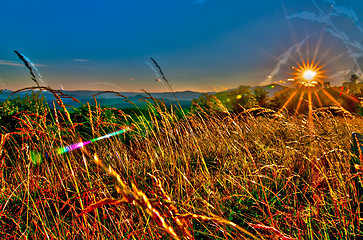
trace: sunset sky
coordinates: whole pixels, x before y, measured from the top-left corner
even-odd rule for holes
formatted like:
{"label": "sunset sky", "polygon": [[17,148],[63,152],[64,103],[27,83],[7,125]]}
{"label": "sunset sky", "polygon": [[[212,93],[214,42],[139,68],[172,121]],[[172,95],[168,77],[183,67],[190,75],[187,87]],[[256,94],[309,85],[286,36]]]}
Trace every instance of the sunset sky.
{"label": "sunset sky", "polygon": [[14,90],[25,87],[34,86],[28,70],[14,52],[15,49],[26,56],[37,66],[41,76],[40,82],[55,89],[76,90],[94,90],[139,91],[143,89],[153,92],[169,91],[162,81],[156,81],[159,77],[149,58],[154,58],[160,65],[175,91],[189,90],[200,91],[220,91],[244,85],[253,86],[281,81],[285,81],[292,76],[292,67],[302,61],[311,61],[314,57],[324,65],[324,72],[333,85],[342,83],[353,73],[360,73],[363,54],[363,0],[267,0],[263,1],[219,0],[160,0],[152,1],[142,0],[126,1],[122,0],[86,1],[5,0],[0,2],[0,22],[1,26],[0,47],[0,87]]}

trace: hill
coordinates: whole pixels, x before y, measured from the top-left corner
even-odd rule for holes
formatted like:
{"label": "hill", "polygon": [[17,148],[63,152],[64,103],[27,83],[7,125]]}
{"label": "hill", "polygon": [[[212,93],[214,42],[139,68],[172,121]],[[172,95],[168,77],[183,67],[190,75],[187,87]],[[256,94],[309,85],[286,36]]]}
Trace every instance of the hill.
{"label": "hill", "polygon": [[[140,107],[144,107],[147,103],[143,99],[149,98],[149,94],[142,92],[119,92],[117,93],[124,96],[128,98],[123,98],[116,94],[111,92],[107,92],[86,90],[77,90],[75,91],[61,91],[64,93],[79,100],[83,105],[88,103],[93,104],[95,101],[93,96],[95,96],[98,104],[101,104],[101,106],[105,106],[119,108],[131,108],[135,106],[128,101],[133,102],[136,106]],[[200,97],[204,92],[188,91],[178,91],[180,92],[175,92],[175,96],[170,92],[164,92],[150,93],[151,96],[156,99],[161,101],[165,101],[166,104],[176,104],[175,97],[177,98],[182,107],[189,107],[192,100]],[[47,91],[41,91],[49,105],[53,103],[56,99],[53,94]],[[10,97],[13,91],[4,89],[0,96],[0,102],[4,101]],[[73,107],[78,107],[82,105],[80,104],[72,100],[73,99],[63,98],[64,103]],[[22,97],[27,94],[31,93],[31,91],[23,91],[14,95],[17,96]]]}
{"label": "hill", "polygon": [[272,97],[277,93],[287,88],[287,87],[279,85],[280,84],[269,84],[271,85],[261,86],[251,87],[252,92],[253,91],[257,88],[260,88],[266,91],[267,93],[268,91],[268,97]]}

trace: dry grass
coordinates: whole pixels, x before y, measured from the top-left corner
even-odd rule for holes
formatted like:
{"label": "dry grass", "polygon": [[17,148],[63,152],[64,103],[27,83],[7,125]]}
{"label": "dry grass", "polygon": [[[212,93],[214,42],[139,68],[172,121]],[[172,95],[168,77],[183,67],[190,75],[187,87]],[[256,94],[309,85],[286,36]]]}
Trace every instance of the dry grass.
{"label": "dry grass", "polygon": [[330,115],[314,116],[313,121],[309,121],[303,116],[277,118],[255,117],[242,117],[192,114],[180,119],[175,112],[158,103],[150,107],[148,116],[141,114],[133,119],[120,111],[117,117],[126,124],[107,123],[107,119],[102,119],[101,109],[97,107],[88,111],[88,133],[94,137],[100,137],[111,128],[115,130],[129,125],[131,132],[96,142],[85,147],[62,155],[57,154],[57,148],[87,139],[78,130],[83,123],[75,122],[65,110],[51,109],[40,115],[24,113],[18,115],[18,131],[1,134],[0,149],[0,234],[4,238],[29,239],[232,239],[350,239],[362,235],[360,223],[360,204],[362,195],[357,180],[361,173],[359,169],[352,169],[351,132],[363,132],[363,122],[361,118],[338,118]]}

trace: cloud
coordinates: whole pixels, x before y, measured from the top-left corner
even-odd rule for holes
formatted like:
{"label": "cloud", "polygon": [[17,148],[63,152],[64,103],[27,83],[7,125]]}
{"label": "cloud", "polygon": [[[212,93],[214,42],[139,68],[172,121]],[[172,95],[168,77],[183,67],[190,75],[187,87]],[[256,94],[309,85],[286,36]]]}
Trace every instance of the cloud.
{"label": "cloud", "polygon": [[333,8],[337,14],[340,14],[341,16],[345,16],[351,19],[354,23],[359,29],[362,33],[363,32],[362,28],[359,22],[359,19],[355,11],[351,8],[349,8],[341,6],[333,6]]}
{"label": "cloud", "polygon": [[331,29],[333,28],[325,28],[324,30],[328,32],[333,36],[345,42],[349,42],[350,40],[347,34],[342,31],[336,30]]}
{"label": "cloud", "polygon": [[0,59],[0,65],[15,66],[23,66],[23,64],[18,63],[11,61]]}
{"label": "cloud", "polygon": [[[0,59],[0,65],[15,66],[24,66],[24,64],[19,63],[11,61],[5,60]],[[34,64],[35,67],[50,67],[50,65],[38,64]]]}
{"label": "cloud", "polygon": [[342,70],[340,71],[339,71],[335,73],[330,76],[329,77],[329,78],[333,78],[342,77],[342,76],[344,77],[348,75],[351,71],[352,70]]}
{"label": "cloud", "polygon": [[349,54],[351,55],[350,56],[354,58],[358,59],[363,57],[363,53],[353,52]]}
{"label": "cloud", "polygon": [[292,46],[286,51],[277,58],[278,61],[275,67],[272,71],[270,75],[268,75],[264,81],[259,84],[261,86],[271,84],[273,77],[278,74],[280,70],[283,65],[287,64],[287,63],[291,56],[299,52],[302,47],[311,36],[315,34],[313,34],[304,38],[303,40],[296,44]]}
{"label": "cloud", "polygon": [[[344,32],[338,28],[330,18],[333,17],[349,17],[361,33],[363,30],[360,24],[359,19],[355,11],[351,8],[335,5],[335,0],[324,0],[324,2],[330,3],[332,8],[335,11],[331,13],[327,13],[313,0],[311,0],[319,12],[319,13],[303,11],[286,17],[286,19],[293,19],[293,18],[315,22],[327,24],[329,26],[321,29],[329,33],[334,37],[341,40],[347,49],[349,57],[351,57],[355,63],[358,72],[361,73],[361,67],[358,62],[357,58],[362,56],[363,49],[363,45],[356,40],[351,40],[349,36]],[[279,64],[284,62],[280,59],[278,63]],[[279,70],[277,65],[274,69]],[[284,54],[289,54],[288,52]]]}
{"label": "cloud", "polygon": [[125,90],[121,88],[117,85],[112,83],[106,82],[92,82],[94,83],[90,83],[88,84],[95,85],[105,85],[113,87],[113,90],[116,90],[120,92],[125,92]]}
{"label": "cloud", "polygon": [[299,13],[293,14],[291,15],[286,17],[286,19],[290,19],[297,18],[303,20],[309,20],[315,22],[328,23],[329,21],[329,15],[319,15],[313,12],[308,12],[304,11]]}
{"label": "cloud", "polygon": [[49,65],[39,64],[33,64],[37,67],[51,67]]}
{"label": "cloud", "polygon": [[1,85],[3,89],[7,89],[7,86],[6,85],[0,77],[0,87]]}
{"label": "cloud", "polygon": [[87,62],[90,60],[84,59],[72,59],[73,61],[80,62]]}
{"label": "cloud", "polygon": [[195,5],[200,5],[206,2],[208,0],[198,0],[193,3]]}

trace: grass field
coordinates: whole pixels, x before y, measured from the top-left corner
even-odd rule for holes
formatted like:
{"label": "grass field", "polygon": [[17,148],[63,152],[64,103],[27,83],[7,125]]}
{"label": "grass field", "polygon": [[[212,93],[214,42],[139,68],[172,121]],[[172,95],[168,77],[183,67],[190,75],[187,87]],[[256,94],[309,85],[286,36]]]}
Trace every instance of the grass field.
{"label": "grass field", "polygon": [[[346,118],[329,115],[313,116],[312,122],[304,115],[273,117],[261,117],[209,114],[188,114],[184,117],[159,103],[132,117],[121,111],[108,118],[101,114],[106,110],[96,107],[85,106],[81,120],[73,119],[66,109],[42,107],[33,112],[21,111],[15,115],[13,131],[2,130],[0,145],[0,234],[2,239],[331,239],[352,239],[362,237],[360,206],[363,190],[360,183],[363,168],[351,152],[352,132],[363,132],[363,121],[361,117]],[[76,150],[63,153],[58,149],[71,144],[98,138],[119,129],[130,129],[130,131],[94,142]]]}

